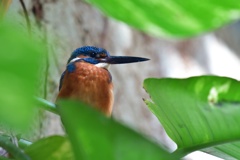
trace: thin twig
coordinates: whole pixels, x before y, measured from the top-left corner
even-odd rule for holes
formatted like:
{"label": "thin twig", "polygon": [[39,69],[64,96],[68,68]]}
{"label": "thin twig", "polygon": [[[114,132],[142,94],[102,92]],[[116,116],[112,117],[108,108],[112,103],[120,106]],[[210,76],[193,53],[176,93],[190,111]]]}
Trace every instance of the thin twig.
{"label": "thin twig", "polygon": [[25,18],[26,20],[27,25],[28,29],[29,35],[31,35],[31,25],[28,14],[25,4],[23,0],[19,0],[23,9]]}
{"label": "thin twig", "polygon": [[[43,98],[46,99],[47,99],[48,89],[48,83],[49,69],[49,64],[50,66],[49,61],[49,51],[47,45],[46,48],[46,53],[45,51],[46,55],[46,60],[45,58],[46,65],[45,72],[44,87],[44,93]],[[44,32],[44,35],[43,40],[45,44],[47,44],[47,40],[48,40],[47,36],[47,32],[46,29],[42,32]]]}

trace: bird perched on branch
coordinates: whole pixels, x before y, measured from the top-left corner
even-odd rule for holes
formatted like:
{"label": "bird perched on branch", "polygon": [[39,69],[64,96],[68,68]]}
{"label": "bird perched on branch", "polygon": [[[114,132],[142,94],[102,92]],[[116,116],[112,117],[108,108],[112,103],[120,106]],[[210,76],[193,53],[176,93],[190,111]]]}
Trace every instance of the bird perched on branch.
{"label": "bird perched on branch", "polygon": [[67,66],[60,79],[59,92],[57,99],[61,99],[59,98],[78,100],[84,102],[96,108],[101,111],[106,115],[109,116],[111,115],[114,97],[113,96],[113,89],[112,78],[110,73],[107,68],[112,64],[118,64],[131,63],[145,61],[150,60],[146,58],[137,57],[121,56],[111,56],[105,49],[92,46],[85,46],[74,50],[67,62]]}

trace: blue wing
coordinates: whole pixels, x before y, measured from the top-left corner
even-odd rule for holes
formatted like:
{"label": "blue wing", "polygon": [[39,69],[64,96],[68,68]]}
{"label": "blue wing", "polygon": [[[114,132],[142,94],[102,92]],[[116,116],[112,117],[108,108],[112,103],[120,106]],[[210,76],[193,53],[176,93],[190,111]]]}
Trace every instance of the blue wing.
{"label": "blue wing", "polygon": [[60,80],[59,87],[59,92],[62,86],[62,84],[66,70],[62,73]]}
{"label": "blue wing", "polygon": [[73,73],[74,72],[76,68],[74,63],[69,63],[71,64],[68,64],[66,69],[62,74],[60,80],[60,84],[59,82],[60,86],[59,84],[59,91],[61,89],[64,77],[64,76],[67,70],[69,73]]}

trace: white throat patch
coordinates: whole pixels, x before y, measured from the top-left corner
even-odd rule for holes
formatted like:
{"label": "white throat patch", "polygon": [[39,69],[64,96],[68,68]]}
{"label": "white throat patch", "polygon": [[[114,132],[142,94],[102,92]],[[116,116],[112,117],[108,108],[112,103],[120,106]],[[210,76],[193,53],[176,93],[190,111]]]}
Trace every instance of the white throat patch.
{"label": "white throat patch", "polygon": [[99,63],[94,65],[97,67],[104,68],[108,69],[110,65],[111,64],[105,63]]}
{"label": "white throat patch", "polygon": [[[111,64],[105,63],[97,63],[99,64],[95,64],[95,66],[100,68],[104,68],[108,69],[110,65]],[[73,59],[68,63],[72,63],[77,61],[81,59],[82,58],[77,57]]]}

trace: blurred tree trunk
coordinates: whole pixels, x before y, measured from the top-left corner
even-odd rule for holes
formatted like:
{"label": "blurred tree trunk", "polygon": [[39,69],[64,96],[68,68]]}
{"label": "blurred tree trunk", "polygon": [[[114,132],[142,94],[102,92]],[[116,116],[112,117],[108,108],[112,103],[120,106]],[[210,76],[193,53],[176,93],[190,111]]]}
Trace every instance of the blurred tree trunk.
{"label": "blurred tree trunk", "polygon": [[[67,59],[73,50],[84,45],[92,45],[102,47],[106,49],[113,55],[120,55],[143,56],[151,59],[151,61],[137,64],[119,65],[113,66],[109,69],[112,74],[114,85],[115,100],[113,114],[113,118],[117,119],[130,126],[142,133],[166,145],[171,148],[173,144],[166,135],[160,124],[154,115],[149,110],[141,98],[149,98],[142,86],[144,79],[150,77],[163,77],[167,76],[174,77],[186,77],[206,73],[210,73],[208,57],[204,43],[207,36],[183,40],[173,41],[157,38],[147,35],[128,26],[105,16],[97,9],[83,1],[79,0],[25,0],[29,12],[31,16],[32,23],[36,23],[39,27],[35,30],[40,30],[45,34],[40,36],[45,37],[48,43],[48,62],[43,66],[43,70],[48,69],[47,86],[47,94],[44,94],[44,77],[42,81],[42,92],[41,96],[54,103],[58,90],[58,84],[61,73],[65,68]],[[53,134],[63,134],[61,123],[58,116],[45,112],[44,120],[39,120],[39,124],[36,130],[40,133],[37,137],[41,137]],[[22,14],[22,10],[19,6],[18,1],[14,1],[12,7]]]}

